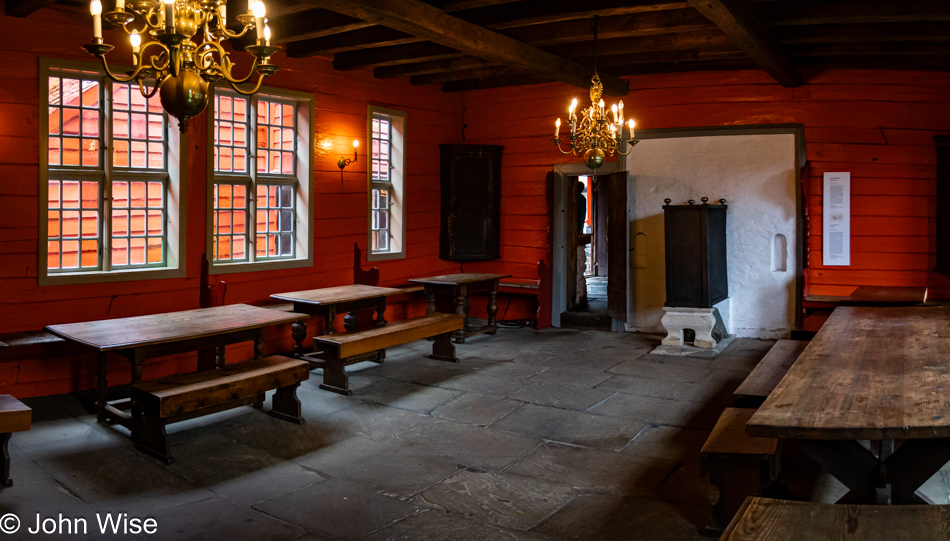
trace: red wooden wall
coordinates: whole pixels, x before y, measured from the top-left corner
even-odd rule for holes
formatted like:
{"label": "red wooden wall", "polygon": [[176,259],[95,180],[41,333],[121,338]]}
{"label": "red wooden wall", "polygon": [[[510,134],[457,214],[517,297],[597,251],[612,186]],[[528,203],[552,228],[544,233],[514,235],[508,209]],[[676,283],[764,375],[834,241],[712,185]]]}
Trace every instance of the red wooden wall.
{"label": "red wooden wall", "polygon": [[[631,92],[624,100],[626,116],[636,119],[638,129],[648,128],[803,123],[810,171],[807,176],[809,227],[806,279],[813,294],[847,294],[856,285],[930,286],[931,297],[950,297],[950,279],[934,274],[936,153],[933,135],[950,132],[950,73],[829,69],[805,72],[805,84],[798,88],[782,88],[761,72],[704,72],[630,77]],[[551,144],[555,117],[564,117],[572,96],[583,101],[586,93],[581,89],[551,84],[466,92],[465,98],[465,142],[504,145],[502,180],[503,261],[481,264],[523,277],[537,277],[532,264],[546,254],[545,227],[548,213],[544,196],[546,174],[555,163],[569,162]],[[852,180],[852,266],[827,268],[821,265],[821,179],[825,171],[850,171]]]}
{"label": "red wooden wall", "polygon": [[[316,111],[316,132],[333,140],[334,149],[315,158],[315,262],[312,268],[222,275],[217,277],[227,283],[226,303],[266,301],[270,293],[352,283],[353,243],[358,243],[366,254],[366,106],[371,103],[408,112],[407,175],[407,257],[403,260],[373,263],[380,268],[383,283],[399,283],[420,274],[420,268],[432,273],[457,272],[459,265],[438,260],[439,204],[439,143],[461,143],[463,95],[442,93],[440,89],[410,86],[407,80],[375,80],[371,71],[336,72],[327,59],[292,60],[280,53],[273,60],[283,69],[267,81],[269,86],[314,93]],[[87,10],[43,9],[25,19],[0,16],[0,33],[7,37],[3,51],[5,67],[0,77],[0,209],[0,333],[35,330],[49,324],[198,308],[200,272],[205,249],[207,129],[204,114],[193,121],[188,130],[187,243],[187,278],[89,285],[41,287],[37,286],[39,142],[39,57],[94,61],[80,46],[91,39],[91,23]],[[94,363],[89,356],[0,361],[0,392],[23,397],[61,393],[94,387]],[[193,355],[152,362],[146,369],[146,378],[193,367]],[[352,152],[352,139],[361,139],[359,160],[341,173],[335,164],[338,157]],[[106,31],[106,41],[120,44],[112,54],[120,59],[129,57],[126,34]],[[128,381],[128,363],[118,358],[109,382]],[[289,329],[276,329],[269,349],[288,348]],[[232,55],[240,70],[250,64],[244,52]],[[403,306],[387,312],[390,320],[402,317]],[[236,360],[250,350],[240,348],[229,360]],[[417,302],[410,310],[421,311],[425,305]]]}

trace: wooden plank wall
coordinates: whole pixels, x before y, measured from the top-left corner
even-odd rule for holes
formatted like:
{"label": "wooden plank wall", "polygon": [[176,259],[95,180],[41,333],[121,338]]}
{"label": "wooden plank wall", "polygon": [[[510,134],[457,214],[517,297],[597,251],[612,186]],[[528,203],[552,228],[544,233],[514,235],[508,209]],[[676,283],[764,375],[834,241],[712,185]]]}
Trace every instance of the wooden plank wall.
{"label": "wooden plank wall", "polygon": [[[784,89],[760,71],[704,72],[631,77],[631,92],[624,101],[626,115],[636,120],[638,128],[654,128],[799,123],[804,125],[809,171],[804,179],[809,190],[806,282],[813,294],[845,294],[859,285],[930,286],[931,297],[950,298],[950,279],[932,273],[935,263],[935,204],[936,154],[933,136],[950,132],[950,73],[871,70],[806,70],[804,86]],[[465,93],[465,143],[504,145],[502,180],[503,261],[491,265],[519,277],[537,278],[532,263],[545,256],[546,209],[544,199],[545,179],[553,164],[571,162],[552,147],[554,118],[565,115],[572,96],[583,102],[587,94],[581,89],[553,84],[474,91]],[[850,171],[852,180],[852,264],[848,267],[822,267],[821,236],[822,174],[827,171]],[[629,159],[636,162],[637,148]]]}
{"label": "wooden plank wall", "polygon": [[[433,274],[458,272],[459,265],[438,260],[439,178],[438,143],[461,143],[462,94],[446,94],[435,88],[413,87],[404,80],[379,80],[368,70],[336,73],[327,59],[290,60],[280,52],[273,60],[283,69],[267,81],[269,86],[314,93],[317,132],[331,138],[335,149],[315,159],[316,212],[315,227],[315,262],[312,268],[211,276],[227,283],[225,303],[265,301],[272,292],[352,284],[353,242],[366,254],[366,107],[368,103],[404,110],[408,112],[407,175],[407,256],[404,260],[377,262],[384,284],[401,283],[424,270]],[[0,32],[8,38],[0,47],[6,60],[0,82],[0,244],[0,333],[40,329],[49,324],[198,308],[200,273],[205,247],[206,116],[202,115],[189,127],[187,278],[75,286],[37,287],[38,218],[39,57],[88,61],[95,60],[79,47],[91,38],[88,9],[57,7],[42,10],[25,19],[0,16]],[[22,397],[55,394],[93,387],[95,374],[93,358],[81,355],[0,362],[0,392]],[[152,362],[146,369],[146,378],[195,368],[193,355]],[[350,154],[354,137],[361,140],[359,161],[341,173],[335,164],[338,156]],[[125,34],[106,30],[106,41],[119,44],[111,54],[118,59],[130,57]],[[289,328],[271,332],[267,350],[288,350]],[[418,301],[411,307],[393,307],[386,315],[391,320],[424,311],[424,302]],[[128,379],[127,361],[115,359],[113,380],[120,383]],[[249,55],[240,52],[232,56],[239,70],[247,67]],[[238,347],[228,360],[250,356],[250,349]]]}

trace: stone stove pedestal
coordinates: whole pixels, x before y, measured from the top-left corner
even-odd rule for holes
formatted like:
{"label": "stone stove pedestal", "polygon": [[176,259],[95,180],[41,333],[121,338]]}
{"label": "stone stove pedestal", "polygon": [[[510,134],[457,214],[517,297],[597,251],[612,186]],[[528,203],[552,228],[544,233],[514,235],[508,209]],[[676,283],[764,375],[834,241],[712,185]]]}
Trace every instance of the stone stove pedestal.
{"label": "stone stove pedestal", "polygon": [[717,318],[715,314],[715,308],[694,308],[662,307],[665,313],[661,321],[668,334],[661,342],[666,346],[684,346],[684,329],[692,329],[695,333],[694,346],[711,349],[716,346],[717,341],[713,336],[713,331],[716,326]]}

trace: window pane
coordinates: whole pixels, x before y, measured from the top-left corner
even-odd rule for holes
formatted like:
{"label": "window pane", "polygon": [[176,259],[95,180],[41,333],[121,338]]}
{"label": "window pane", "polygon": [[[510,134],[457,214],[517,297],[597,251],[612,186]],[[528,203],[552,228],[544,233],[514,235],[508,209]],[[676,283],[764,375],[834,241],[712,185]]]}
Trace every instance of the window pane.
{"label": "window pane", "polygon": [[113,166],[118,167],[126,167],[157,170],[164,169],[166,164],[166,154],[165,137],[167,125],[164,115],[161,111],[160,98],[158,94],[147,100],[142,95],[139,89],[126,84],[113,84],[113,112],[112,116],[113,138]]}

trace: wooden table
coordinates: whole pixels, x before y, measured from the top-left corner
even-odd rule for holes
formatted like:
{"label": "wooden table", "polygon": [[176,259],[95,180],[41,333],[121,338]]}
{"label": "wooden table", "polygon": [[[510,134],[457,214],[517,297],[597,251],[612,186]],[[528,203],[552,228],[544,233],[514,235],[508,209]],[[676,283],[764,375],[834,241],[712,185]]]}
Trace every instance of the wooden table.
{"label": "wooden table", "polygon": [[511,275],[475,273],[461,273],[413,279],[408,281],[423,284],[427,300],[426,314],[437,312],[436,301],[438,295],[450,295],[455,301],[455,313],[465,316],[467,325],[469,307],[468,296],[473,293],[488,292],[489,298],[487,308],[488,320],[486,326],[472,329],[468,327],[456,331],[452,341],[459,343],[464,343],[466,337],[480,333],[495,334],[497,330],[496,317],[498,307],[496,299],[500,279],[509,277]]}
{"label": "wooden table", "polygon": [[[337,332],[333,326],[333,322],[339,312],[353,312],[365,309],[372,309],[376,310],[375,326],[381,326],[387,323],[384,316],[387,297],[404,293],[400,289],[355,284],[342,286],[274,294],[270,297],[288,302],[293,302],[293,311],[314,316],[321,316],[325,322],[325,334],[333,335]],[[295,357],[304,358],[303,343],[307,333],[306,324],[299,320],[292,327],[293,337],[296,343]],[[344,326],[347,331],[353,330],[357,323],[355,315],[348,315]]]}
{"label": "wooden table", "polygon": [[[97,367],[98,371],[96,408],[99,421],[113,420],[132,431],[142,416],[136,406],[127,402],[117,406],[108,404],[108,373],[107,354],[111,352],[124,356],[130,361],[132,385],[141,382],[144,362],[149,358],[188,352],[213,349],[216,354],[213,366],[203,366],[199,362],[199,370],[225,366],[225,345],[254,341],[256,357],[262,356],[263,336],[266,327],[305,319],[307,315],[280,311],[240,304],[224,306],[143,316],[47,326],[48,331],[67,340],[98,350]],[[120,408],[132,405],[132,415]]]}
{"label": "wooden table", "polygon": [[[950,307],[838,307],[746,426],[749,435],[796,439],[796,444],[850,489],[842,502],[911,504],[932,503],[916,490],[950,459]],[[857,441],[871,440],[871,452]]]}

